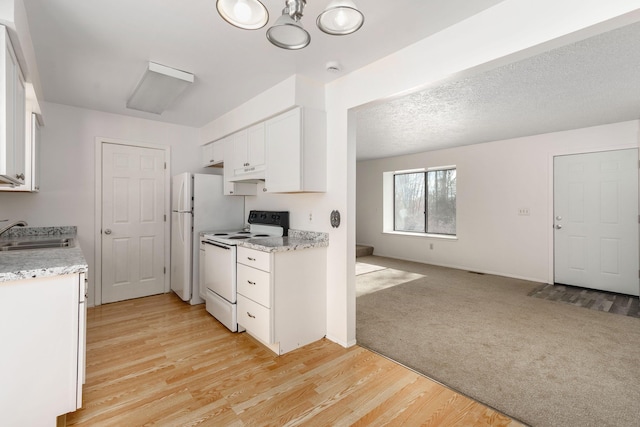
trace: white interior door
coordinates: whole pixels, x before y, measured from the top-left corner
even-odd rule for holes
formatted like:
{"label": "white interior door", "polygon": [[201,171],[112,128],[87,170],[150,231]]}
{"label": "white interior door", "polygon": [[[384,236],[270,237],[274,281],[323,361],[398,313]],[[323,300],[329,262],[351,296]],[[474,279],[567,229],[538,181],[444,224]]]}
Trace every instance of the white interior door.
{"label": "white interior door", "polygon": [[165,174],[164,167],[164,150],[115,144],[105,143],[102,146],[102,302],[105,303],[146,296],[164,292],[164,276],[165,272],[164,257],[165,248],[164,221]]}
{"label": "white interior door", "polygon": [[638,196],[638,151],[634,149],[554,157],[554,281],[558,283],[634,295],[639,295]]}

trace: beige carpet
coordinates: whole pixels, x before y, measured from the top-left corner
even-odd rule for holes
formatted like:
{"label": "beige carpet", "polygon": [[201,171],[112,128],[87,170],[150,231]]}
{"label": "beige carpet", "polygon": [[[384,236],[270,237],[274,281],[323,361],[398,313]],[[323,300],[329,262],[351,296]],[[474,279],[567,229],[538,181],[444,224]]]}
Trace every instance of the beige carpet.
{"label": "beige carpet", "polygon": [[357,262],[356,265],[356,274],[358,277],[358,285],[356,288],[356,297],[371,293],[417,279],[424,277],[422,275],[405,271],[393,269],[375,265]]}
{"label": "beige carpet", "polygon": [[[526,296],[542,284],[489,275],[478,275],[467,272],[372,256],[359,258],[358,262],[419,274],[425,277],[357,297],[357,343],[395,360],[526,423],[536,426],[639,426],[640,390],[640,319],[582,308]],[[385,272],[381,270],[356,277],[357,287],[362,277]]]}

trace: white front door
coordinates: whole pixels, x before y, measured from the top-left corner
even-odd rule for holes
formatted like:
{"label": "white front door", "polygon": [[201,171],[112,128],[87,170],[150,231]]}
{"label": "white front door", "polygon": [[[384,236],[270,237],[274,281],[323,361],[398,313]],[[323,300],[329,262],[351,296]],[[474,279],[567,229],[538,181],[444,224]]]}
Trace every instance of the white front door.
{"label": "white front door", "polygon": [[554,157],[554,281],[558,283],[633,295],[639,295],[638,198],[638,151],[633,149]]}
{"label": "white front door", "polygon": [[102,302],[106,303],[163,293],[165,268],[164,262],[165,244],[164,202],[165,190],[164,151],[157,149],[107,143],[102,143]]}

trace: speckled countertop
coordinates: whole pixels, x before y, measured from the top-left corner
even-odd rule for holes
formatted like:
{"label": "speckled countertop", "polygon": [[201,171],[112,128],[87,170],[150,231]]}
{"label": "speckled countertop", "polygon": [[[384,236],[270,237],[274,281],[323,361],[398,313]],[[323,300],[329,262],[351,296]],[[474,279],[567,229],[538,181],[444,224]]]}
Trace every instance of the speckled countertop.
{"label": "speckled countertop", "polygon": [[12,240],[29,241],[35,241],[52,237],[61,238],[71,237],[75,239],[75,246],[66,248],[35,249],[12,251],[0,251],[0,282],[25,279],[87,272],[88,266],[77,240],[76,233],[76,227],[15,227],[1,237],[0,242]]}
{"label": "speckled countertop", "polygon": [[251,239],[244,240],[237,243],[238,246],[245,247],[265,252],[281,252],[314,248],[327,247],[329,244],[329,233],[304,231],[289,229],[288,236]]}

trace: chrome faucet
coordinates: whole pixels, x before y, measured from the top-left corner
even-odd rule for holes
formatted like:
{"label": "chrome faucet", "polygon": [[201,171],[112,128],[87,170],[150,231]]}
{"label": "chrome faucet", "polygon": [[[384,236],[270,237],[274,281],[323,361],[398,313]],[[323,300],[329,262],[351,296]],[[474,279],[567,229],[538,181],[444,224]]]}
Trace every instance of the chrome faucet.
{"label": "chrome faucet", "polygon": [[[26,221],[22,220],[16,220],[18,221],[13,221],[11,222],[7,225],[1,228],[0,229],[0,236],[12,228],[16,226],[27,226],[28,224]],[[0,220],[0,222],[4,222],[9,220]]]}

